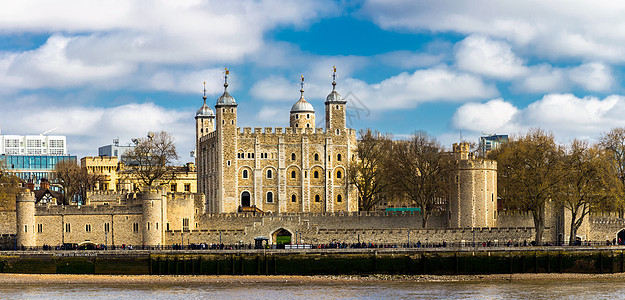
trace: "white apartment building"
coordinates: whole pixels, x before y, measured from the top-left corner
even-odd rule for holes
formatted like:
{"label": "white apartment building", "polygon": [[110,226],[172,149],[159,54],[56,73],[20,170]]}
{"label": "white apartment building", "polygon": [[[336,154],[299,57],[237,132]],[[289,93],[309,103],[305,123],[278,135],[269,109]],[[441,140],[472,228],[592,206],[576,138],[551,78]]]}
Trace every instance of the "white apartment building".
{"label": "white apartment building", "polygon": [[24,135],[0,135],[0,155],[10,155],[33,156],[67,156],[68,154],[65,136]]}

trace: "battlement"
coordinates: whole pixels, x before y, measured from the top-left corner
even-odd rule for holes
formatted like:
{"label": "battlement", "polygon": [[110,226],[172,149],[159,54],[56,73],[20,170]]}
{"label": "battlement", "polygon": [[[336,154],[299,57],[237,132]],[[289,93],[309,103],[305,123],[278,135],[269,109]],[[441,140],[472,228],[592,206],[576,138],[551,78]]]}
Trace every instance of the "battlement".
{"label": "battlement", "polygon": [[[259,127],[239,127],[238,132],[239,136],[243,138],[254,138],[260,135],[274,135],[278,136],[291,135],[315,135],[322,136],[328,134],[330,134],[324,130],[326,129],[320,127],[316,128],[304,128],[282,127],[274,127],[276,128],[268,127],[263,128]],[[351,129],[346,129],[347,135],[355,135],[357,130]],[[208,138],[212,133],[208,135],[201,138],[201,142]]]}
{"label": "battlement", "polygon": [[142,209],[141,205],[84,205],[80,206],[76,205],[51,205],[49,206],[37,206],[35,214],[37,216],[64,215],[112,215],[129,214],[142,214]]}
{"label": "battlement", "polygon": [[81,164],[83,167],[102,166],[116,166],[118,163],[118,157],[114,156],[111,157],[107,156],[87,156],[82,158],[81,159]]}
{"label": "battlement", "polygon": [[469,169],[480,170],[491,170],[496,171],[497,169],[497,162],[493,160],[483,159],[464,159],[458,161],[458,169],[463,170]]}

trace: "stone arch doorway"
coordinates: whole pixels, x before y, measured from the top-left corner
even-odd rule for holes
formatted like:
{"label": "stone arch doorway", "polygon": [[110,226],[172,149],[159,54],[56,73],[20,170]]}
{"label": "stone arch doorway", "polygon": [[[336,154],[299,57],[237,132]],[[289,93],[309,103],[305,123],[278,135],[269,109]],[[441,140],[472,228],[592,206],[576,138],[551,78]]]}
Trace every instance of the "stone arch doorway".
{"label": "stone arch doorway", "polygon": [[250,199],[250,193],[246,191],[244,191],[241,195],[241,206],[244,207],[250,207],[251,202]]}
{"label": "stone arch doorway", "polygon": [[620,245],[625,245],[625,229],[621,229],[617,234],[617,243]]}
{"label": "stone arch doorway", "polygon": [[273,243],[277,245],[277,248],[284,248],[285,243],[286,244],[291,244],[291,239],[292,235],[291,232],[283,228],[281,228],[277,230],[272,234],[272,239]]}

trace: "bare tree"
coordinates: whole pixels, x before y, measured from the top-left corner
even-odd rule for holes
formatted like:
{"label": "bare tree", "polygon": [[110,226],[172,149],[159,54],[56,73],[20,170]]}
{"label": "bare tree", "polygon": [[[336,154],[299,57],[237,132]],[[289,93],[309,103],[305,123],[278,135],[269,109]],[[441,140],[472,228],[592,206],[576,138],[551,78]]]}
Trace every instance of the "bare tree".
{"label": "bare tree", "polygon": [[20,186],[21,181],[18,177],[11,173],[7,171],[5,161],[0,159],[0,210],[15,210],[15,198]]}
{"label": "bare tree", "polygon": [[79,194],[80,180],[80,175],[81,169],[75,161],[69,160],[64,160],[59,162],[55,165],[56,181],[61,187],[63,192],[64,198],[63,203],[66,204],[70,202]]}
{"label": "bare tree", "polygon": [[133,150],[129,152],[129,170],[143,185],[152,186],[158,183],[167,183],[175,178],[175,169],[171,165],[179,158],[176,148],[173,137],[164,131],[154,133],[149,133],[147,138],[138,139],[137,145]]}
{"label": "bare tree", "polygon": [[527,134],[502,145],[500,149],[491,153],[493,158],[497,160],[498,166],[498,192],[507,202],[513,208],[531,212],[536,230],[535,241],[539,246],[542,242],[545,223],[545,207],[548,200],[552,199],[556,192],[557,186],[563,178],[562,165],[563,149],[556,144],[554,136],[539,129],[532,129]]}
{"label": "bare tree", "polygon": [[574,140],[569,148],[563,162],[564,164],[562,169],[563,175],[561,184],[557,185],[558,191],[555,196],[557,200],[563,207],[571,212],[569,245],[574,245],[577,231],[593,207],[602,199],[606,197],[603,191],[604,182],[602,178],[607,169],[606,166],[607,161],[601,150],[597,147],[590,147],[588,143],[580,140]]}
{"label": "bare tree", "polygon": [[379,202],[389,186],[389,181],[385,173],[386,171],[388,157],[390,149],[391,137],[387,134],[383,135],[378,132],[368,129],[359,131],[359,139],[356,152],[356,158],[349,163],[348,172],[350,183],[355,185],[358,191],[361,209],[365,211],[369,211],[375,207]]}
{"label": "bare tree", "polygon": [[59,161],[55,166],[56,178],[57,183],[63,188],[64,204],[67,204],[78,197],[80,201],[85,201],[88,191],[92,191],[101,177],[99,174],[92,174],[88,172],[86,168],[82,167],[82,169],[75,161],[69,160]]}
{"label": "bare tree", "polygon": [[610,184],[606,186],[612,194],[614,201],[610,204],[618,211],[620,219],[625,216],[625,128],[615,128],[610,131],[602,135],[599,139],[599,145],[606,150],[609,161],[609,168],[613,171],[614,177],[610,180]]}
{"label": "bare tree", "polygon": [[421,209],[422,225],[426,229],[428,220],[435,206],[436,199],[447,197],[449,190],[449,180],[454,164],[452,157],[445,152],[443,147],[436,139],[425,132],[420,131],[413,134],[409,141],[399,141],[393,144],[393,150],[391,155],[393,162],[389,164],[389,177],[392,181],[394,190],[404,196],[412,200]]}

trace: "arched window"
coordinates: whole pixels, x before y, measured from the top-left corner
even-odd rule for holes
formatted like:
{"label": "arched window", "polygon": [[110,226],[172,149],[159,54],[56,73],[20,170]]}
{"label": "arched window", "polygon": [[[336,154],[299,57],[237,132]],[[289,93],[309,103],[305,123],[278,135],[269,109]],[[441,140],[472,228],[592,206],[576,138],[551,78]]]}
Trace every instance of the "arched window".
{"label": "arched window", "polygon": [[248,178],[248,170],[243,170],[242,175],[243,178],[246,179]]}
{"label": "arched window", "polygon": [[342,202],[342,195],[338,194],[340,195],[337,195],[337,202]]}
{"label": "arched window", "polygon": [[338,129],[336,129],[336,135],[340,135],[340,130]]}
{"label": "arched window", "polygon": [[307,114],[307,119],[311,118],[310,117],[310,114]]}
{"label": "arched window", "polygon": [[295,116],[297,120],[299,118],[299,114],[297,114]]}
{"label": "arched window", "polygon": [[320,202],[320,196],[319,195],[315,195],[315,202]]}
{"label": "arched window", "polygon": [[296,160],[296,156],[295,153],[292,153],[291,158],[292,161],[295,161]]}
{"label": "arched window", "polygon": [[296,178],[296,171],[293,170],[291,173],[291,178],[294,179]]}
{"label": "arched window", "polygon": [[266,202],[269,203],[273,203],[273,192],[267,192],[266,198]]}
{"label": "arched window", "polygon": [[296,202],[296,198],[297,200],[296,195],[292,195],[291,197],[291,201],[294,202]]}
{"label": "arched window", "polygon": [[306,124],[306,127],[309,128],[310,128],[310,124]]}
{"label": "arched window", "polygon": [[319,178],[319,172],[318,171],[314,171],[313,176],[315,178]]}
{"label": "arched window", "polygon": [[314,155],[314,160],[317,161],[319,160],[319,155],[317,154]]}
{"label": "arched window", "polygon": [[267,171],[267,178],[270,179],[271,179],[273,174],[272,175],[272,170],[270,169],[268,170]]}
{"label": "arched window", "polygon": [[337,161],[341,161],[342,157],[341,158],[341,154],[337,154]]}
{"label": "arched window", "polygon": [[339,171],[337,171],[336,178],[339,179],[342,177],[342,173],[339,169]]}
{"label": "arched window", "polygon": [[295,127],[299,127],[299,124],[296,123],[295,125],[297,126]]}

